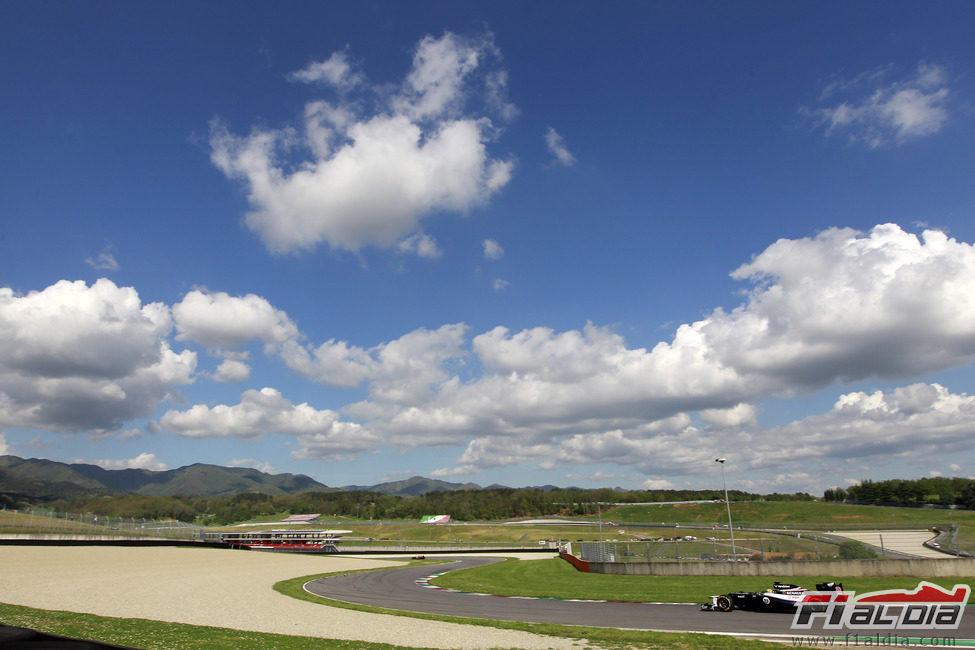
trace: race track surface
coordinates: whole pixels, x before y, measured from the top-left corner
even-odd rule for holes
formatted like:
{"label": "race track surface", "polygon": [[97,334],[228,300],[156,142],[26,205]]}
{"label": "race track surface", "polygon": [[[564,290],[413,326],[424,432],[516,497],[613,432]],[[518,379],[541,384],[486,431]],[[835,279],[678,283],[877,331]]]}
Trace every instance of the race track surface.
{"label": "race track surface", "polygon": [[455,592],[422,586],[418,581],[432,574],[498,562],[501,558],[471,558],[445,558],[445,564],[419,566],[362,573],[336,575],[309,582],[305,587],[309,592],[331,599],[392,609],[484,619],[682,632],[707,632],[767,635],[774,634],[793,635],[789,627],[793,616],[739,611],[728,613],[701,611],[698,604],[657,604],[579,601],[503,597]]}
{"label": "race track surface", "polygon": [[[425,577],[435,574],[498,562],[503,558],[478,557],[444,558],[445,563],[325,577],[305,584],[305,589],[314,594],[337,600],[398,610],[485,619],[678,632],[698,632],[761,637],[785,640],[800,636],[823,635],[822,629],[800,633],[791,629],[792,615],[743,611],[723,612],[703,611],[695,604],[640,603],[559,600],[497,596],[457,592],[425,586]],[[912,631],[911,637],[953,637],[959,640],[975,638],[975,612],[967,611],[958,630]],[[846,631],[830,631],[828,635],[842,638]]]}

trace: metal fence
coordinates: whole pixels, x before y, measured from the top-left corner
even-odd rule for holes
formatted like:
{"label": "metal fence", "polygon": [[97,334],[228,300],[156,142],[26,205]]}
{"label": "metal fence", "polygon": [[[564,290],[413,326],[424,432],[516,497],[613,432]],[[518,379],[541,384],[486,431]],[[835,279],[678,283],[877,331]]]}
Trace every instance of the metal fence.
{"label": "metal fence", "polygon": [[572,544],[581,560],[594,562],[644,563],[658,561],[710,561],[747,560],[761,561],[816,560],[834,557],[837,552],[837,542],[825,535],[807,534],[798,539],[787,536],[742,536],[733,548],[727,538],[713,538],[701,539],[691,536],[676,538],[633,541],[579,542]]}
{"label": "metal fence", "polygon": [[197,540],[203,539],[203,531],[201,527],[170,519],[163,520],[129,517],[112,517],[87,513],[67,513],[39,508],[29,508],[20,510],[0,509],[0,535],[10,536],[47,537],[127,537]]}

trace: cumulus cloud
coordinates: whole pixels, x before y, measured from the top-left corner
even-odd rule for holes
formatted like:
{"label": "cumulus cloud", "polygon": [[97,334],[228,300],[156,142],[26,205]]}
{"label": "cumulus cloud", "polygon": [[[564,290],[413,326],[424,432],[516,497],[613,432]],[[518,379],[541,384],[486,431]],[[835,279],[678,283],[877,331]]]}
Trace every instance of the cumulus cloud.
{"label": "cumulus cloud", "polygon": [[702,421],[707,424],[723,427],[728,427],[754,424],[756,421],[757,410],[753,405],[741,403],[731,408],[723,409],[702,409],[699,414]]}
{"label": "cumulus cloud", "polygon": [[975,398],[965,394],[953,394],[940,384],[915,384],[887,392],[855,392],[842,395],[830,411],[776,427],[764,428],[754,424],[743,429],[703,429],[675,420],[650,436],[637,429],[579,434],[560,440],[485,437],[472,440],[457,462],[467,473],[513,463],[564,464],[610,463],[632,467],[647,474],[709,473],[715,449],[734,457],[739,470],[801,470],[812,466],[824,472],[851,458],[886,460],[893,456],[922,459],[936,450],[939,454],[966,451],[975,430]]}
{"label": "cumulus cloud", "polygon": [[841,95],[847,98],[830,106],[804,110],[825,127],[828,134],[846,133],[851,142],[861,142],[872,148],[902,143],[910,139],[939,132],[949,117],[947,102],[949,94],[947,72],[944,67],[921,62],[912,75],[900,80],[888,81],[889,68],[884,68],[860,75],[855,80],[834,82],[823,93],[822,100],[833,102]]}
{"label": "cumulus cloud", "polygon": [[782,381],[794,389],[819,387],[834,381],[877,377],[897,379],[970,363],[975,357],[975,301],[969,286],[975,276],[975,251],[971,244],[956,241],[939,231],[927,230],[919,237],[891,223],[874,227],[867,235],[848,229],[830,229],[813,238],[778,241],[732,275],[755,282],[748,304],[728,314],[716,311],[710,319],[694,326],[704,335],[718,357],[741,374],[754,377],[769,391],[769,382]]}
{"label": "cumulus cloud", "polygon": [[[889,391],[855,392],[842,395],[827,413],[811,416],[782,426],[765,429],[754,429],[747,434],[748,446],[747,465],[752,468],[834,467],[850,458],[886,461],[895,457],[910,458],[914,464],[933,462],[933,458],[968,450],[975,430],[975,398],[966,394],[954,394],[942,385],[917,383]],[[782,445],[781,440],[791,440],[790,445]]]}
{"label": "cumulus cloud", "polygon": [[558,164],[566,167],[571,166],[576,162],[575,158],[566,146],[564,139],[554,128],[549,127],[546,132],[545,136],[546,146]]}
{"label": "cumulus cloud", "polygon": [[[579,332],[534,328],[516,332],[498,327],[451,346],[449,354],[429,359],[422,391],[397,396],[370,385],[371,400],[349,409],[388,439],[404,445],[470,443],[457,464],[479,468],[518,463],[585,463],[597,459],[625,464],[647,458],[645,469],[660,472],[692,468],[707,460],[715,432],[730,449],[749,448],[757,414],[754,400],[805,394],[835,383],[878,378],[892,381],[970,363],[975,357],[975,297],[969,289],[975,281],[975,249],[931,229],[918,236],[886,223],[866,233],[832,228],[814,237],[777,242],[733,272],[733,277],[752,283],[746,302],[729,312],[718,308],[706,318],[678,327],[672,339],[649,348],[629,348],[621,336],[607,328],[589,324]],[[478,375],[464,379],[450,366],[481,368]]]}
{"label": "cumulus cloud", "polygon": [[167,464],[156,459],[156,454],[144,452],[133,458],[122,460],[112,460],[104,459],[94,461],[94,464],[108,470],[135,469],[142,469],[154,471],[163,471],[169,468]]}
{"label": "cumulus cloud", "polygon": [[486,239],[483,243],[483,253],[485,258],[491,260],[496,260],[501,259],[504,255],[504,250],[496,240],[490,239]]}
{"label": "cumulus cloud", "polygon": [[[493,119],[506,120],[513,114],[503,100],[506,76],[499,71],[500,56],[490,37],[469,40],[448,32],[439,38],[426,37],[417,44],[411,70],[392,94],[379,87],[360,90],[370,98],[386,97],[378,108],[367,113],[365,100],[348,92],[369,84],[351,67],[344,52],[336,53],[324,62],[312,63],[290,76],[292,80],[322,83],[345,90],[335,101],[316,100],[305,105],[303,130],[254,128],[248,136],[236,136],[219,120],[210,125],[211,161],[229,178],[240,180],[247,189],[251,209],[244,220],[272,252],[282,253],[312,249],[325,242],[334,249],[357,251],[366,246],[392,247],[420,232],[423,218],[435,211],[467,212],[499,191],[510,179],[513,163],[489,155],[486,145],[498,135]],[[426,239],[406,249],[427,256],[434,250]]]}
{"label": "cumulus cloud", "polygon": [[250,378],[251,370],[249,365],[239,360],[233,359],[225,359],[218,367],[214,375],[214,379],[219,382],[227,383],[244,381]]}
{"label": "cumulus cloud", "polygon": [[223,292],[208,292],[201,290],[194,290],[187,293],[181,301],[172,306],[172,312],[178,332],[176,340],[190,340],[218,349],[232,349],[252,340],[259,339],[270,347],[298,336],[298,328],[283,311],[276,309],[264,298],[251,294],[243,296],[231,296]]}
{"label": "cumulus cloud", "polygon": [[429,401],[440,385],[451,377],[446,366],[453,360],[463,356],[462,345],[467,327],[462,324],[448,324],[432,331],[422,328],[406,334],[398,339],[378,345],[368,350],[332,340],[326,342],[315,348],[304,346],[295,341],[283,346],[281,356],[289,367],[309,379],[336,386],[353,387],[368,379],[370,393],[381,402],[402,405],[416,405]]}
{"label": "cumulus cloud", "polygon": [[0,424],[63,431],[88,431],[100,434],[118,429],[125,420],[148,415],[175,387],[192,381],[197,359],[193,351],[174,352],[166,340],[173,326],[168,307],[159,303],[142,304],[134,288],[119,287],[105,278],[89,286],[82,282],[61,281],[43,290],[20,296],[8,288],[0,288]]}
{"label": "cumulus cloud", "polygon": [[[975,353],[975,248],[932,229],[917,235],[889,223],[864,232],[834,227],[811,237],[777,241],[731,273],[748,287],[739,306],[678,326],[671,337],[650,347],[632,347],[613,329],[589,323],[579,330],[495,328],[471,335],[463,322],[417,330],[368,348],[335,339],[312,345],[285,314],[261,298],[195,290],[174,306],[142,304],[134,290],[102,280],[91,286],[66,281],[25,297],[0,289],[0,425],[112,433],[122,420],[149,415],[177,384],[191,382],[196,360],[192,352],[173,353],[166,340],[173,335],[226,351],[254,339],[301,377],[332,386],[361,390],[364,398],[335,411],[290,403],[278,390],[245,391],[237,405],[197,405],[167,412],[149,427],[193,438],[234,437],[253,439],[273,432],[295,438],[295,458],[346,458],[380,446],[465,445],[454,466],[437,470],[442,477],[523,462],[548,468],[602,462],[634,467],[650,477],[706,471],[715,455],[746,451],[751,468],[787,467],[798,459],[823,463],[923,451],[923,444],[944,451],[963,449],[972,432],[973,399],[936,384],[914,384],[886,392],[847,392],[830,412],[766,430],[759,425],[757,404],[850,382],[911,380],[929,373],[973,363]],[[213,377],[224,380],[247,377],[246,353],[229,353]]]}
{"label": "cumulus cloud", "polygon": [[159,428],[190,438],[211,438],[232,437],[254,440],[269,434],[282,434],[295,436],[300,447],[292,455],[300,459],[326,459],[359,454],[374,447],[378,441],[376,436],[358,424],[342,421],[336,412],[328,409],[318,410],[306,403],[295,405],[273,388],[266,387],[260,390],[247,390],[242,394],[240,403],[233,405],[220,404],[213,407],[198,404],[185,411],[168,410],[159,421]]}

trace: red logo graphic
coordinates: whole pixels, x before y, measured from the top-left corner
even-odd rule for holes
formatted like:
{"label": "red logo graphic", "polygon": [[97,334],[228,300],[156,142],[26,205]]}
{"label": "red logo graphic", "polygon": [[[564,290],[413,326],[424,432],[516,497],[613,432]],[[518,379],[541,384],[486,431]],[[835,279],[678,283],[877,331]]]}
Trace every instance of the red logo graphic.
{"label": "red logo graphic", "polygon": [[960,624],[971,590],[969,585],[957,584],[950,590],[922,580],[914,590],[897,589],[868,592],[858,596],[853,592],[807,592],[797,606],[792,625],[792,629],[810,629],[817,620],[824,629],[882,630],[909,630],[957,629]]}

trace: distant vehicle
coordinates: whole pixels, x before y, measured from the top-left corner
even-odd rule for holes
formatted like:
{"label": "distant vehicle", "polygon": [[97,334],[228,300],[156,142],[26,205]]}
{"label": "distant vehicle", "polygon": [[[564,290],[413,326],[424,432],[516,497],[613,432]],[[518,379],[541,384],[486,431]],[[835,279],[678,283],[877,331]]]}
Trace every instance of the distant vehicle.
{"label": "distant vehicle", "polygon": [[[710,602],[701,606],[702,610],[729,612],[735,609],[764,612],[793,612],[808,590],[797,585],[775,581],[771,589],[761,592],[734,592],[722,595],[712,596]],[[816,584],[817,591],[842,591],[842,583],[827,582]]]}
{"label": "distant vehicle", "polygon": [[416,555],[411,557],[414,560],[424,560],[426,559],[425,555]]}

